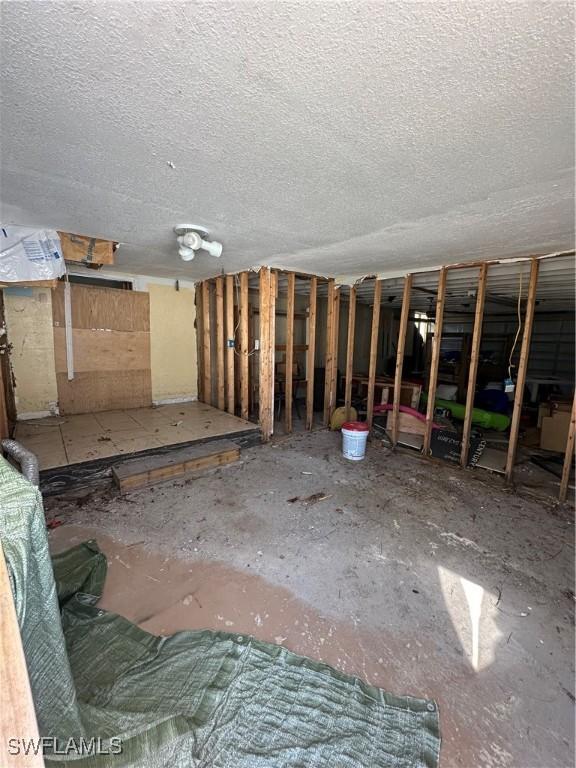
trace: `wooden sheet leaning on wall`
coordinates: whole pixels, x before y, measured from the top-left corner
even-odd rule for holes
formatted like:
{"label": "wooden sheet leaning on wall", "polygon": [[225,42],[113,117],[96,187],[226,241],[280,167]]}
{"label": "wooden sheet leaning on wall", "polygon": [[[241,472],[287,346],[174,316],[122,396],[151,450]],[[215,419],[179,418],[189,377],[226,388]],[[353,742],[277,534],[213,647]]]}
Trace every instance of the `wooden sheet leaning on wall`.
{"label": "wooden sheet leaning on wall", "polygon": [[150,406],[152,402],[151,383],[149,294],[142,292],[71,284],[72,324],[72,336],[74,352],[74,378],[69,381],[67,375],[64,300],[64,287],[61,283],[53,294],[53,320],[56,375],[60,413],[67,414]]}

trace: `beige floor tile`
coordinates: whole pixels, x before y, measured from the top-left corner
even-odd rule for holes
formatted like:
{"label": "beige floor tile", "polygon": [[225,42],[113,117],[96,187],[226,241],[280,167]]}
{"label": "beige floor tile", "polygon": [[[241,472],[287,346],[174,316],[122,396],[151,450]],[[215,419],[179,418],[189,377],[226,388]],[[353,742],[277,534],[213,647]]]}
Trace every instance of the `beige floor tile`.
{"label": "beige floor tile", "polygon": [[63,447],[60,448],[48,449],[43,448],[34,452],[38,460],[40,470],[42,470],[57,467],[65,466],[69,464],[68,457]]}
{"label": "beige floor tile", "polygon": [[164,445],[169,445],[188,442],[198,439],[198,433],[181,427],[167,427],[154,432],[154,437],[160,441]]}
{"label": "beige floor tile", "polygon": [[60,426],[56,423],[31,422],[29,423],[25,421],[16,423],[14,434],[15,439],[19,440],[26,437],[47,436],[51,435],[55,433],[60,435]]}
{"label": "beige floor tile", "polygon": [[72,436],[79,436],[81,437],[100,434],[103,431],[101,426],[98,422],[93,414],[78,414],[65,417],[65,423],[61,424],[61,429],[63,437]]}
{"label": "beige floor tile", "polygon": [[63,445],[63,439],[59,429],[50,429],[45,431],[27,435],[22,435],[19,433],[15,433],[15,439],[17,440],[26,446],[30,444],[38,446],[39,445],[54,446]]}
{"label": "beige floor tile", "polygon": [[115,454],[118,452],[116,447],[111,440],[101,442],[92,440],[92,441],[84,439],[72,444],[66,446],[66,452],[70,463],[76,463],[104,458]]}
{"label": "beige floor tile", "polygon": [[150,431],[135,423],[132,428],[114,431],[106,431],[104,435],[111,438],[115,443],[124,441],[130,439],[145,439],[153,436]]}
{"label": "beige floor tile", "polygon": [[175,419],[169,419],[164,415],[160,415],[153,413],[143,413],[141,414],[135,414],[131,417],[141,426],[147,428],[171,424],[169,423]]}
{"label": "beige floor tile", "polygon": [[63,435],[63,442],[66,448],[70,446],[79,445],[105,443],[110,439],[111,434],[105,431],[101,430],[99,432],[94,434],[74,433],[67,435]]}
{"label": "beige floor tile", "polygon": [[67,456],[59,430],[56,435],[50,436],[36,436],[21,438],[20,441],[22,445],[36,456],[39,462],[40,469],[45,469],[65,465],[68,463]]}
{"label": "beige floor tile", "polygon": [[129,411],[108,411],[104,412],[96,413],[94,415],[97,421],[101,426],[105,430],[113,432],[128,430],[139,426],[138,422],[131,416]]}
{"label": "beige floor tile", "polygon": [[143,437],[121,440],[113,440],[116,449],[116,453],[121,454],[129,454],[154,448],[162,447],[163,444],[158,440],[149,436]]}

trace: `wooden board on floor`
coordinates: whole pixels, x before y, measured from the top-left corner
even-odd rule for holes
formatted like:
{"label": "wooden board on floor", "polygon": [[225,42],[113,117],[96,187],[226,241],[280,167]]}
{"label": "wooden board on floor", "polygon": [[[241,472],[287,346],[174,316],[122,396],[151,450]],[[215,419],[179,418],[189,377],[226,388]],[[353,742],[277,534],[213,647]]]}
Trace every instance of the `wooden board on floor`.
{"label": "wooden board on floor", "polygon": [[203,445],[175,450],[164,455],[147,458],[129,460],[112,467],[112,472],[115,482],[121,491],[131,490],[182,476],[190,472],[217,467],[237,461],[240,456],[240,447],[232,441],[219,440]]}

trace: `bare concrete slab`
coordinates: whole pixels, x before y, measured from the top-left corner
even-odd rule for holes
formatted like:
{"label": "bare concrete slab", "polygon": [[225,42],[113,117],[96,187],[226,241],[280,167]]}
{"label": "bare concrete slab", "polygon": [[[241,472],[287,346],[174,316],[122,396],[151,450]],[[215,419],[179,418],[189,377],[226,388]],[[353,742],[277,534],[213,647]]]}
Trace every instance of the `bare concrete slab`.
{"label": "bare concrete slab", "polygon": [[396,693],[434,697],[439,703],[443,741],[440,764],[453,768],[563,768],[574,763],[574,534],[572,509],[507,491],[501,478],[481,471],[467,471],[371,445],[365,462],[346,462],[340,455],[340,435],[318,430],[243,451],[242,461],[195,477],[121,495],[114,492],[47,499],[47,514],[65,522],[49,534],[55,551],[94,536],[108,555],[110,569],[102,606],[119,612],[155,633],[168,634],[179,629],[208,627],[253,635],[326,662]]}

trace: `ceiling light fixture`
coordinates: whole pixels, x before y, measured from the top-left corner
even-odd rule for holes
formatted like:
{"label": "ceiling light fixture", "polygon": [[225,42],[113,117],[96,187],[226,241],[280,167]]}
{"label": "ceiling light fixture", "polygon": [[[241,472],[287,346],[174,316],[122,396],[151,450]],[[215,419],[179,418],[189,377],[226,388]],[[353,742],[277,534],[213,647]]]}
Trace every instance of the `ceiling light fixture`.
{"label": "ceiling light fixture", "polygon": [[205,250],[212,256],[217,258],[221,256],[223,248],[222,243],[215,241],[209,241],[204,239],[208,234],[208,230],[201,226],[189,224],[182,224],[173,228],[176,234],[179,247],[179,254],[182,260],[187,261],[193,260],[197,250]]}

